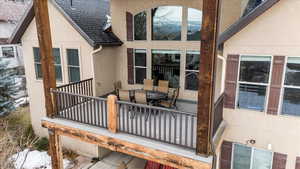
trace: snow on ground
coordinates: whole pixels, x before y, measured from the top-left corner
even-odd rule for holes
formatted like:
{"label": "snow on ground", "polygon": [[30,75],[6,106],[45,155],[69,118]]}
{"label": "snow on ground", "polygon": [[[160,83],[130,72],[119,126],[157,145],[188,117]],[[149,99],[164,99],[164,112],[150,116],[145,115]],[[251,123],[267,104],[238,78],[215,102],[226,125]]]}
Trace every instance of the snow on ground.
{"label": "snow on ground", "polygon": [[[42,152],[34,150],[35,151],[31,151],[28,149],[26,149],[23,151],[13,155],[11,158],[16,169],[51,169],[51,159],[49,155],[44,151]],[[63,161],[64,169],[68,169],[72,167],[74,165],[68,160],[64,159]]]}

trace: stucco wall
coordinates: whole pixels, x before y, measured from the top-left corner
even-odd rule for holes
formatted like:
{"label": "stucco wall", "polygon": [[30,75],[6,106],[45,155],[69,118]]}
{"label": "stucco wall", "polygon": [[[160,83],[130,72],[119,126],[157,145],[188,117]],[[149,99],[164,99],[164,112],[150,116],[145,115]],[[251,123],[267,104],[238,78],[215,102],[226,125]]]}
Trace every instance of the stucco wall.
{"label": "stucco wall", "polygon": [[[66,48],[74,48],[79,49],[80,60],[81,78],[84,79],[93,77],[94,73],[93,74],[92,58],[91,53],[93,49],[79,34],[55,8],[50,2],[49,5],[49,9],[51,30],[53,46],[60,48],[62,64],[63,78],[63,82],[56,85],[59,85],[64,83],[68,83],[68,77],[66,52]],[[34,65],[33,47],[38,47],[38,42],[35,23],[34,19],[26,31],[22,38],[22,42],[24,57],[25,70],[27,81],[27,86],[28,92],[30,99],[30,104],[31,118],[34,130],[40,136],[47,136],[48,131],[41,127],[41,118],[45,116],[43,85],[41,80],[36,80]],[[78,144],[73,140],[69,139],[63,139],[64,146],[68,148],[75,148],[74,150],[81,152],[85,154],[94,155],[96,154],[97,150],[96,146],[86,144],[82,142]]]}
{"label": "stucco wall", "polygon": [[[300,24],[299,19],[300,1],[290,0],[285,0],[278,3],[248,26],[225,43],[224,50],[224,57],[228,54],[241,54],[264,55],[300,56],[300,33],[299,35]],[[276,116],[268,115],[264,112],[260,112],[238,109],[234,110],[230,109],[225,109],[224,117],[228,124],[225,134],[224,139],[244,143],[250,139],[255,139],[256,143],[254,146],[267,149],[268,144],[272,144],[272,151],[288,154],[287,169],[291,169],[295,167],[295,158],[300,155],[300,135],[300,117],[283,116],[281,115]]]}
{"label": "stucco wall", "polygon": [[105,47],[100,50],[100,51],[93,54],[94,73],[95,73],[94,77],[95,83],[95,90],[96,96],[100,96],[111,92],[114,91],[114,85],[113,85],[116,80],[116,70],[120,68],[118,66],[116,63],[116,57],[118,53],[118,47]]}
{"label": "stucco wall", "polygon": [[[185,54],[186,50],[200,50],[200,42],[193,42],[184,40],[178,41],[152,41],[150,32],[151,28],[151,16],[150,14],[151,8],[164,5],[169,5],[184,6],[183,11],[183,15],[187,15],[186,14],[187,7],[194,8],[201,10],[202,6],[202,1],[198,0],[166,0],[162,1],[158,0],[111,0],[111,6],[112,24],[113,32],[124,42],[123,46],[119,47],[119,53],[116,57],[117,65],[116,80],[121,80],[123,87],[128,88],[141,88],[141,85],[128,85],[127,80],[127,48],[147,49],[147,78],[151,78],[151,49],[160,49],[181,50],[181,56],[180,60],[181,64],[180,71],[180,91],[179,98],[183,99],[192,100],[197,100],[197,92],[184,89],[185,67]],[[127,41],[126,36],[126,10],[134,15],[146,9],[148,13],[147,18],[147,41]],[[234,22],[236,19],[235,12],[228,10],[225,11],[232,12],[232,14],[226,14],[227,18],[226,22]],[[181,34],[182,39],[186,39],[187,34],[183,33]],[[187,22],[183,19],[183,25],[182,29],[184,29]],[[235,6],[231,6],[232,9],[236,7],[240,9],[240,5]],[[227,0],[224,4],[231,2]],[[232,16],[232,20],[228,19]],[[181,31],[185,33],[185,30]]]}

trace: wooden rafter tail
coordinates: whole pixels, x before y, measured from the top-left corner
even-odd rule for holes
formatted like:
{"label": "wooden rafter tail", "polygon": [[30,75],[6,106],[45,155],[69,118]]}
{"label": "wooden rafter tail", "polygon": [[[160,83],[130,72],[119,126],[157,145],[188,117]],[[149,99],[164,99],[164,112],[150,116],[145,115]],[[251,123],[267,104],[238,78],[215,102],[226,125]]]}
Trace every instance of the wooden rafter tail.
{"label": "wooden rafter tail", "polygon": [[201,60],[199,68],[199,81],[198,96],[197,119],[197,141],[196,150],[197,154],[208,156],[212,153],[211,141],[212,139],[213,114],[214,98],[215,68],[217,57],[217,42],[219,22],[220,0],[203,0],[203,18],[201,34]]}

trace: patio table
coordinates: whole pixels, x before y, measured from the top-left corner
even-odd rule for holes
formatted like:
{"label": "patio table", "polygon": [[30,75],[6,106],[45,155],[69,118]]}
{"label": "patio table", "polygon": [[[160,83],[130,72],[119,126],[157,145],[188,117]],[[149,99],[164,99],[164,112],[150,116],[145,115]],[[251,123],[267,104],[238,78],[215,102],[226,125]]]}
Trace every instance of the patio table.
{"label": "patio table", "polygon": [[133,98],[134,98],[135,94],[135,92],[141,92],[145,91],[146,93],[146,97],[149,102],[155,103],[161,100],[164,100],[168,98],[168,94],[166,93],[164,93],[156,91],[150,90],[152,91],[148,90],[138,89],[132,89],[134,90],[130,90],[130,97]]}

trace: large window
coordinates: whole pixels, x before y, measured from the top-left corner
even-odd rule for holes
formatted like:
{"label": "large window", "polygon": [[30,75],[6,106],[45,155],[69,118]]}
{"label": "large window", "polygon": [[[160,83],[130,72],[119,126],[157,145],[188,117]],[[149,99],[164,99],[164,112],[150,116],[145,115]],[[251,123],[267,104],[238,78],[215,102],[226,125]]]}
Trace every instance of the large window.
{"label": "large window", "polygon": [[10,46],[5,47],[7,46],[3,47],[2,48],[2,53],[3,57],[7,58],[11,58],[14,57],[14,47]]}
{"label": "large window", "polygon": [[146,63],[146,50],[142,49],[137,49],[135,50],[134,59],[134,67],[135,79],[135,83],[138,84],[143,84],[143,80],[146,79],[147,66]]}
{"label": "large window", "polygon": [[202,21],[202,11],[192,8],[188,8],[188,17],[187,40],[195,40],[199,41],[200,39],[200,33]]}
{"label": "large window", "polygon": [[[60,50],[59,48],[53,48],[53,54],[55,61],[55,68],[56,76],[56,80],[61,81],[62,81],[62,69],[61,65]],[[39,48],[34,47],[33,49],[34,55],[34,61],[36,76],[37,79],[41,79],[42,77],[41,60],[41,58]]]}
{"label": "large window", "polygon": [[190,90],[198,90],[198,80],[199,70],[200,56],[200,52],[198,51],[187,51],[186,55],[185,80],[185,89]]}
{"label": "large window", "polygon": [[172,50],[152,50],[152,79],[154,79],[154,84],[157,85],[159,80],[168,80],[169,82],[170,87],[174,88],[179,87],[180,75],[180,51]]}
{"label": "large window", "polygon": [[68,70],[69,78],[70,83],[71,82],[75,82],[80,81],[80,71],[79,54],[78,49],[68,49],[66,50],[67,52]]}
{"label": "large window", "polygon": [[178,6],[161,6],[156,8],[152,9],[152,40],[181,40],[182,17],[182,7]]}
{"label": "large window", "polygon": [[243,145],[238,144],[234,144],[233,149],[232,169],[271,169],[272,165],[273,153],[269,151],[257,149],[252,147],[250,147]]}
{"label": "large window", "polygon": [[146,11],[142,12],[140,12],[140,13],[134,16],[134,39],[137,40],[146,40],[147,38],[147,26],[146,28],[147,18]]}
{"label": "large window", "polygon": [[239,93],[237,106],[240,108],[252,109],[262,111],[264,111],[265,107],[266,94],[269,81],[270,66],[271,62],[271,57],[259,56],[241,56],[240,66],[239,83]]}
{"label": "large window", "polygon": [[285,75],[284,90],[283,100],[282,109],[282,114],[300,116],[300,58],[294,57],[290,57],[287,62]]}

